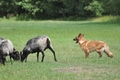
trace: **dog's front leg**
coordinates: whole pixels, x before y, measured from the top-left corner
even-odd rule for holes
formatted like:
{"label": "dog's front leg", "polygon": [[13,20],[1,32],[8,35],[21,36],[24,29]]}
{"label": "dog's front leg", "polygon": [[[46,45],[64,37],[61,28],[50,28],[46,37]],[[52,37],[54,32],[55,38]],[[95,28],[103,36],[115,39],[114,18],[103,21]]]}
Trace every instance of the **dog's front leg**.
{"label": "dog's front leg", "polygon": [[83,49],[85,53],[85,58],[88,58],[89,54],[89,50],[87,49]]}
{"label": "dog's front leg", "polygon": [[89,54],[90,53],[85,53],[85,58],[88,58]]}

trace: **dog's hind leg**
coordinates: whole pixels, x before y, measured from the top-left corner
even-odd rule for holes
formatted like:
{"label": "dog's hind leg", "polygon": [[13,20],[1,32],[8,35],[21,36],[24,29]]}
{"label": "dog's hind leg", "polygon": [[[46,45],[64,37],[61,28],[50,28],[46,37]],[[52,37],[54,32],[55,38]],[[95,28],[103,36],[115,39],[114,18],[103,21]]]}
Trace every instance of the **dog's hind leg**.
{"label": "dog's hind leg", "polygon": [[90,53],[85,53],[85,58],[88,58],[89,54]]}
{"label": "dog's hind leg", "polygon": [[98,48],[96,51],[99,55],[99,58],[103,57],[102,56],[101,52]]}
{"label": "dog's hind leg", "polygon": [[103,57],[102,56],[101,52],[96,52],[99,54],[99,58]]}

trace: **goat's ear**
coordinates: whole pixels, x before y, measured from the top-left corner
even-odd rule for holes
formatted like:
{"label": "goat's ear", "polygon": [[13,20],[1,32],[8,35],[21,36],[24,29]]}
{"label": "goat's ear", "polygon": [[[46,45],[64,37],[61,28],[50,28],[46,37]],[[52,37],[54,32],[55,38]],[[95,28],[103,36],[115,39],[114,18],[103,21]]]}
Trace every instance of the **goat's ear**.
{"label": "goat's ear", "polygon": [[19,54],[19,51],[15,51],[16,54]]}
{"label": "goat's ear", "polygon": [[14,49],[13,47],[13,51],[16,51],[15,47]]}

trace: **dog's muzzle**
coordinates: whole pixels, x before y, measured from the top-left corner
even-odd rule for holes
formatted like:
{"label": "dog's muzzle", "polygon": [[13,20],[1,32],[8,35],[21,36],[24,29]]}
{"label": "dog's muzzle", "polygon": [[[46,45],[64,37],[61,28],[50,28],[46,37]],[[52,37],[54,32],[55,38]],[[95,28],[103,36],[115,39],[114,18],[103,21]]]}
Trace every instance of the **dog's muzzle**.
{"label": "dog's muzzle", "polygon": [[78,40],[77,39],[73,39],[74,42],[75,40],[77,44],[78,42]]}

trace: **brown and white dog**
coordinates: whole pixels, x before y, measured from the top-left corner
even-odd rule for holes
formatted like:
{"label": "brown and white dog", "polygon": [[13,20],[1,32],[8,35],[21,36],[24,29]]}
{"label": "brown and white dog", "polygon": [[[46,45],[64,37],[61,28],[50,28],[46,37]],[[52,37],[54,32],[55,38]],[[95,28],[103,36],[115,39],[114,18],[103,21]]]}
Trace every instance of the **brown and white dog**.
{"label": "brown and white dog", "polygon": [[101,55],[102,52],[106,53],[107,56],[112,58],[113,56],[112,51],[111,53],[108,46],[105,42],[101,41],[89,41],[84,38],[84,34],[81,34],[80,32],[80,34],[72,40],[76,41],[77,44],[78,42],[80,46],[85,53],[85,58],[87,58],[90,52],[92,52],[96,51],[99,55],[99,57],[102,57],[102,53]]}

